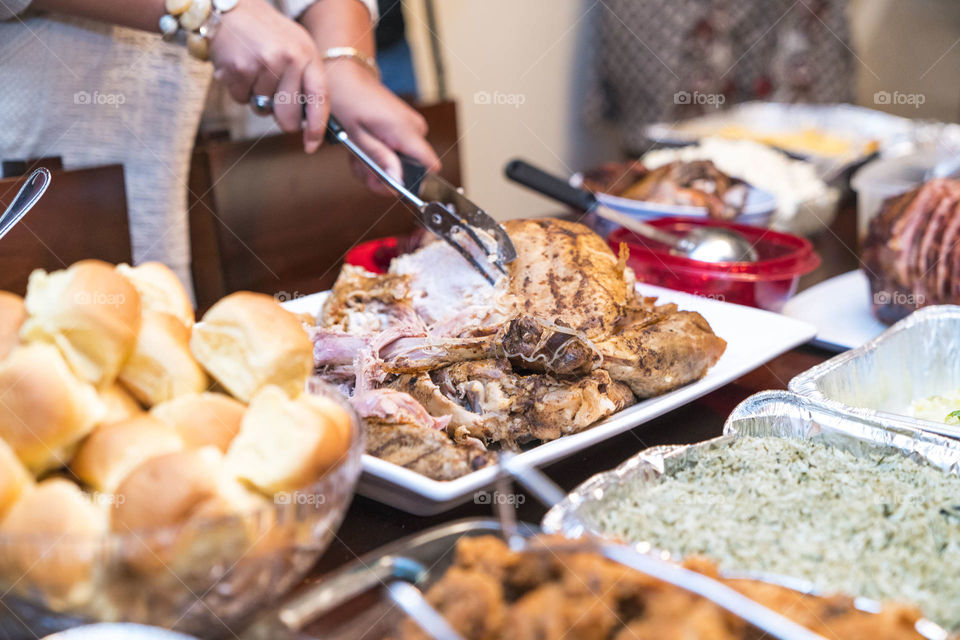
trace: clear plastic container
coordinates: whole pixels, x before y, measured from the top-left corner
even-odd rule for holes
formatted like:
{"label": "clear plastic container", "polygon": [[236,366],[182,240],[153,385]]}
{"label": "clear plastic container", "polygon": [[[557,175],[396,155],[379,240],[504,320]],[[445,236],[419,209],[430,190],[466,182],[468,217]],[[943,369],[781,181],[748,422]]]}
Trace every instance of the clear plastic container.
{"label": "clear plastic container", "polygon": [[936,164],[939,158],[934,151],[891,158],[880,158],[866,164],[855,173],[851,180],[851,187],[857,195],[857,230],[858,240],[861,244],[866,236],[870,221],[879,213],[885,200],[904,193],[924,182],[924,173]]}
{"label": "clear plastic container", "polygon": [[626,243],[630,253],[627,264],[635,271],[638,281],[728,302],[777,311],[796,291],[799,278],[819,266],[820,260],[809,241],[801,237],[751,226],[717,221],[692,221],[688,218],[673,217],[649,222],[656,227],[681,235],[698,226],[710,226],[731,229],[739,232],[754,245],[759,257],[758,262],[707,263],[672,254],[666,246],[643,238],[625,229],[618,229],[608,236],[608,244],[616,252],[621,242]]}

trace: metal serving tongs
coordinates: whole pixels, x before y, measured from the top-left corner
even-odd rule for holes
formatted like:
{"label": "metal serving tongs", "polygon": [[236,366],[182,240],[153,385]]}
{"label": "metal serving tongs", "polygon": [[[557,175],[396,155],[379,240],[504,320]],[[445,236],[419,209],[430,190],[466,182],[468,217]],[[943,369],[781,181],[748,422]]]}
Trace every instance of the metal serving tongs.
{"label": "metal serving tongs", "polygon": [[[547,545],[537,540],[529,540],[519,532],[514,506],[503,500],[496,500],[496,510],[509,545],[515,551],[552,553],[587,551],[596,553],[610,560],[700,596],[742,619],[772,637],[782,640],[825,640],[823,637],[750,599],[733,589],[714,579],[649,554],[640,553],[626,545],[614,544],[589,537],[587,523],[583,523],[584,536],[578,540],[571,540],[569,545]],[[551,507],[564,499],[564,492],[545,475],[534,467],[521,463],[511,453],[501,453],[499,464],[502,472],[497,480],[497,491],[504,495],[511,491],[509,477],[513,477],[546,506]]]}
{"label": "metal serving tongs", "polygon": [[51,174],[48,169],[41,167],[31,173],[9,206],[0,217],[0,238],[4,237],[33,207],[49,187],[51,180]]}
{"label": "metal serving tongs", "polygon": [[339,571],[330,578],[260,616],[241,636],[241,640],[306,640],[305,630],[310,624],[356,597],[378,587],[383,587],[385,595],[419,626],[424,633],[435,640],[464,640],[426,600],[420,588],[428,576],[428,569],[416,560],[397,555],[388,555],[372,565]]}
{"label": "metal serving tongs", "polygon": [[[491,272],[490,264],[501,273],[506,274],[505,265],[516,259],[516,250],[504,228],[474,203],[464,196],[462,189],[456,188],[438,175],[431,172],[411,158],[398,153],[403,169],[403,181],[396,180],[362,150],[351,138],[336,118],[330,115],[327,127],[327,140],[342,143],[351,153],[368,167],[386,184],[416,209],[420,223],[449,244],[489,282],[494,285],[500,276]],[[472,249],[461,242],[464,236],[476,246]],[[486,235],[488,239],[481,238],[481,234]]]}

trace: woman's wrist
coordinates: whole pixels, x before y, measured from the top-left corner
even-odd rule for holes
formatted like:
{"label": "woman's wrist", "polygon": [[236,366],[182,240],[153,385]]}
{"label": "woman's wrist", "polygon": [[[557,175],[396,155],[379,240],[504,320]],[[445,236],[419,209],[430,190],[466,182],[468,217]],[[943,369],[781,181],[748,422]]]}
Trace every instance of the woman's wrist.
{"label": "woman's wrist", "polygon": [[350,64],[355,64],[363,68],[379,81],[381,78],[381,73],[374,57],[367,54],[353,47],[345,46],[338,46],[329,48],[321,52],[321,57],[325,65],[332,63],[341,61]]}

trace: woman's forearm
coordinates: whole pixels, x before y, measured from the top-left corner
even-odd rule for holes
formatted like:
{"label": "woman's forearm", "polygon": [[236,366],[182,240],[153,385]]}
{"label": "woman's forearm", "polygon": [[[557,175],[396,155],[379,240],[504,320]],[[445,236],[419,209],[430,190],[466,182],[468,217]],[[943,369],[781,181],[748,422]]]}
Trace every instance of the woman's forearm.
{"label": "woman's forearm", "polygon": [[355,48],[371,56],[375,54],[374,25],[369,11],[363,3],[358,0],[319,0],[305,11],[300,20],[311,34],[321,52],[330,48],[346,46]]}
{"label": "woman's forearm", "polygon": [[31,7],[37,9],[56,12],[93,19],[104,22],[148,31],[159,32],[158,23],[161,16],[165,13],[164,0],[34,0]]}

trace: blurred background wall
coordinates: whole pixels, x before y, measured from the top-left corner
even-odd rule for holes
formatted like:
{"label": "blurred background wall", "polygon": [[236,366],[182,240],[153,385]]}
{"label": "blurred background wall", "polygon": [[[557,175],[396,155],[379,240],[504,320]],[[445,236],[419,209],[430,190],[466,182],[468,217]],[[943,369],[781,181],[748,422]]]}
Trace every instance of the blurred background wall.
{"label": "blurred background wall", "polygon": [[[437,30],[449,94],[458,100],[466,185],[469,195],[498,217],[505,218],[537,214],[557,209],[551,203],[506,181],[501,174],[506,160],[521,155],[563,175],[616,156],[616,144],[595,132],[588,132],[582,122],[582,99],[588,85],[590,21],[600,4],[594,0],[551,0],[547,3],[511,0],[434,0]],[[849,0],[848,7],[857,58],[857,100],[861,104],[906,116],[956,121],[960,115],[960,3],[956,0]],[[430,35],[423,0],[409,0],[405,5],[408,34],[424,99],[435,97],[436,82],[430,55]],[[873,97],[880,91],[923,94],[922,105],[876,104]]]}

